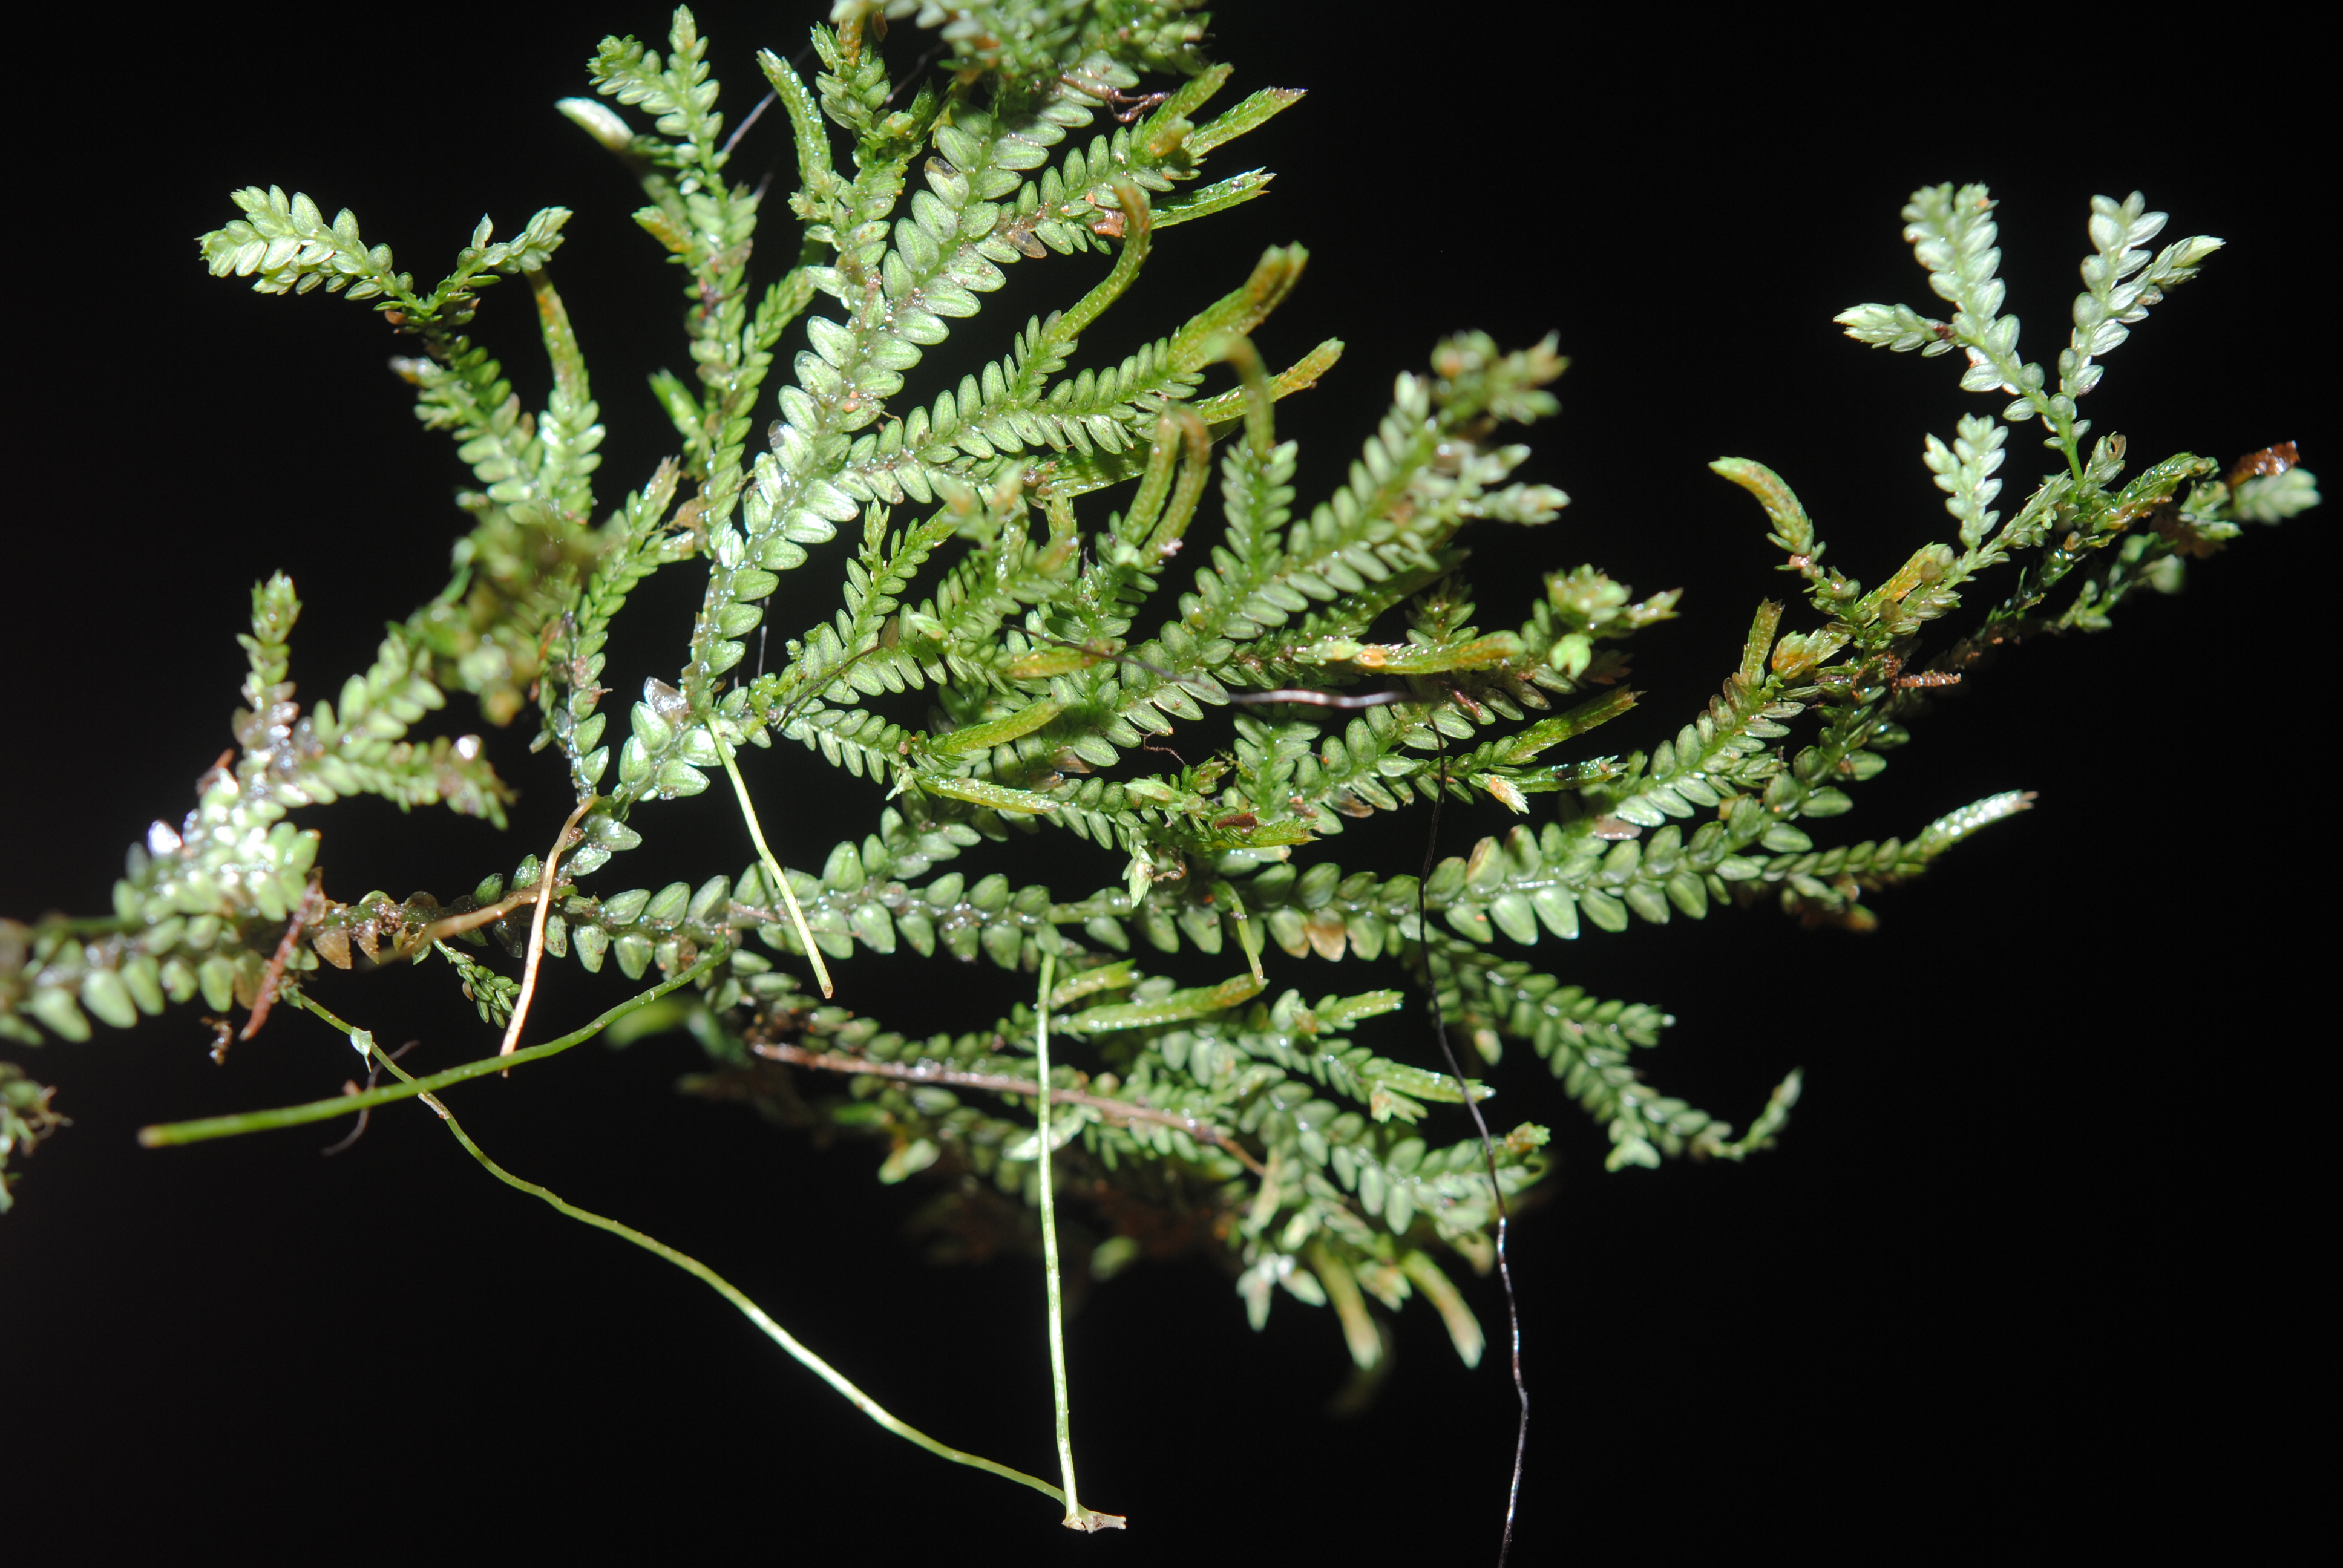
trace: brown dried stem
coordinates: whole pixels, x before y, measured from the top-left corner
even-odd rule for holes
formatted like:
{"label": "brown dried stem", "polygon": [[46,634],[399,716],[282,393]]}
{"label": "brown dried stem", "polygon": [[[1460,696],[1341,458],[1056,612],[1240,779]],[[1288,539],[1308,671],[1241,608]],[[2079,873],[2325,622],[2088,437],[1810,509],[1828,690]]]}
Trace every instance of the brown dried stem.
{"label": "brown dried stem", "polygon": [[[1040,1086],[1033,1081],[1001,1075],[978,1074],[921,1063],[909,1066],[846,1054],[818,1051],[786,1043],[758,1043],[750,1049],[769,1060],[814,1069],[1033,1097]],[[1053,1088],[1048,1091],[1052,1102],[1084,1105],[1125,1121],[1145,1121],[1170,1126],[1226,1151],[1255,1175],[1267,1179],[1267,1168],[1231,1135],[1199,1119],[1075,1090]]]}
{"label": "brown dried stem", "polygon": [[[326,904],[317,881],[313,879],[307,886],[267,967],[246,1022],[236,1037],[240,1040],[249,1040],[258,1032],[269,1016],[286,969],[298,943],[303,928],[321,917]],[[214,1059],[216,1063],[225,1057],[225,1042],[215,1049]]]}
{"label": "brown dried stem", "polygon": [[[407,960],[429,948],[434,943],[458,933],[498,921],[517,908],[538,901],[545,882],[542,877],[538,882],[486,906],[440,919],[428,924],[411,940],[394,950],[390,961]],[[574,890],[556,885],[551,890],[557,896]]]}
{"label": "brown dried stem", "polygon": [[595,793],[579,801],[558,834],[545,860],[535,890],[538,893],[521,985],[498,1055],[509,1055],[516,1050],[533,996],[534,987],[542,954],[550,899],[542,896],[544,890],[553,886],[560,856],[585,814],[600,798]]}

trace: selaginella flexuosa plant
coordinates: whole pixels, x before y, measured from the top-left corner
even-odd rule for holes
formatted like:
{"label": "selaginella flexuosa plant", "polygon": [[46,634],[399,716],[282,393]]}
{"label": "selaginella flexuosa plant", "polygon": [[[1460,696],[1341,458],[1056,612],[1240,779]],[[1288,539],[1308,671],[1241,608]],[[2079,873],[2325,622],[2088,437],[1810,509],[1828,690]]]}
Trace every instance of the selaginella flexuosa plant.
{"label": "selaginella flexuosa plant", "polygon": [[[1816,923],[1865,924],[1865,892],[1901,881],[2027,799],[1997,794],[1901,837],[1816,844],[1807,822],[1841,815],[1929,699],[1997,644],[2106,625],[2127,596],[2318,498],[2289,446],[2223,466],[2185,452],[2138,470],[2078,412],[2112,348],[2220,243],[2169,242],[2142,198],[2095,198],[2071,332],[2050,368],[2022,357],[1983,186],[1920,189],[1903,219],[1946,317],[1867,304],[1838,318],[1863,343],[1959,359],[1961,386],[1995,402],[1926,447],[1956,529],[1867,585],[1844,573],[1785,480],[1745,458],[1713,466],[1755,498],[1804,604],[1762,603],[1718,690],[1669,739],[1623,756],[1587,737],[1634,708],[1620,646],[1674,606],[1578,565],[1481,608],[1463,576],[1464,529],[1545,525],[1566,498],[1517,474],[1563,359],[1465,334],[1406,375],[1341,486],[1298,508],[1276,407],[1335,364],[1339,342],[1272,367],[1248,338],[1302,276],[1301,247],[1272,248],[1192,321],[1116,356],[1093,344],[1162,234],[1261,196],[1267,174],[1222,170],[1223,148],[1300,96],[1271,87],[1230,103],[1185,0],[843,0],[812,35],[809,81],[775,52],[758,60],[795,144],[794,175],[767,190],[729,172],[734,138],[689,11],[661,48],[609,38],[565,114],[641,180],[640,226],[680,268],[689,373],[653,378],[677,454],[618,495],[597,485],[602,412],[553,276],[568,212],[549,207],[504,240],[487,223],[429,287],[305,195],[252,187],[200,248],[215,276],[370,302],[407,350],[395,367],[474,476],[447,589],[389,630],[372,666],[297,701],[289,652],[301,602],[281,574],[255,587],[234,744],[185,812],[133,846],[108,915],[0,925],[0,1035],[22,1048],[200,1010],[225,1043],[297,1008],[331,1025],[385,1081],[353,1097],[147,1131],[162,1145],[325,1120],[420,1096],[497,1175],[693,1270],[839,1388],[850,1387],[707,1267],[503,1171],[451,1117],[466,1080],[526,1067],[606,1031],[689,1027],[712,1060],[698,1088],[872,1141],[884,1182],[947,1172],[990,1188],[989,1225],[1038,1207],[1055,1289],[1055,1191],[1112,1195],[1094,1279],[1152,1245],[1222,1255],[1255,1326],[1282,1293],[1326,1308],[1363,1368],[1383,1353],[1376,1317],[1420,1296],[1473,1364],[1485,1334],[1451,1273],[1495,1262],[1503,1202],[1546,1173],[1535,1121],[1483,1121],[1476,1071],[1533,1055],[1609,1137],[1613,1169],[1755,1153],[1782,1134],[1799,1075],[1735,1126],[1647,1084],[1637,1063],[1670,1018],[1570,984],[1529,950],[1768,900]],[[528,849],[508,868],[414,868],[442,897],[340,896],[317,809],[352,793],[516,823]],[[347,970],[444,965],[503,1040],[466,1065],[413,1078],[376,1045]],[[961,977],[1006,970],[1025,1000],[931,1038],[907,1039],[825,968],[858,950]],[[927,353],[981,314],[1008,270],[1087,250],[1113,258],[1105,277],[1058,311],[988,327],[992,357],[952,384],[918,379]],[[1340,852],[1347,822],[1441,802],[1499,801],[1521,825],[1430,867],[1360,865]],[[627,888],[623,860],[676,800],[714,789],[738,814],[741,866],[659,888]],[[631,589],[660,571],[705,578],[676,665],[619,671],[605,653]],[[820,867],[780,864],[762,828],[814,766],[844,769],[868,793]],[[530,290],[553,390],[528,410],[474,329],[511,340],[513,279]],[[531,1013],[542,961],[617,970],[629,994],[591,1021]],[[427,729],[458,694],[493,726],[527,725],[542,757],[523,792],[468,738]],[[22,1059],[0,1064],[0,1160],[30,1150],[58,1121]],[[873,1416],[933,1451],[1062,1495],[1070,1524],[1118,1523],[1077,1500],[1059,1376],[1062,1490]],[[1997,508],[2009,433],[2038,426],[2054,460],[2022,503]],[[888,19],[933,30],[933,70],[900,74],[925,42],[881,56]]]}

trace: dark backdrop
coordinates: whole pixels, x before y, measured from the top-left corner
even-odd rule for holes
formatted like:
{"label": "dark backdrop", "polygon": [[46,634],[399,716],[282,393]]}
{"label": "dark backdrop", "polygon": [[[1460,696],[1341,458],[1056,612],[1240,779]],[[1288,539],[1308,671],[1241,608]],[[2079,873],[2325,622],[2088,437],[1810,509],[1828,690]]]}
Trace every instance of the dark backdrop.
{"label": "dark backdrop", "polygon": [[[1524,1562],[1576,1547],[1704,1552],[1783,1538],[1805,1551],[2015,1538],[2075,1545],[2221,1518],[2250,1521],[2287,1494],[2265,1423],[2311,1364],[2302,1332],[2317,1105],[2309,961],[2288,956],[2322,727],[2309,588],[2333,558],[2321,513],[2194,569],[2187,595],[2133,605],[2114,637],[2027,648],[1933,716],[1830,838],[1907,834],[1941,811],[2003,788],[2041,792],[2039,806],[1876,902],[1885,928],[1868,939],[1805,932],[1765,910],[1583,940],[1542,960],[1683,1020],[1647,1062],[1654,1081],[1740,1121],[1788,1066],[1809,1088],[1785,1143],[1746,1166],[1604,1174],[1600,1142],[1523,1050],[1498,1077],[1508,1115],[1558,1128],[1553,1198],[1514,1243],[1535,1400],[1522,1543]],[[31,1060],[76,1124],[39,1151],[0,1227],[9,1528],[55,1543],[65,1561],[206,1545],[259,1558],[468,1549],[542,1557],[628,1540],[774,1556],[1043,1550],[1147,1561],[1271,1561],[1315,1547],[1473,1561],[1494,1547],[1513,1402],[1499,1360],[1460,1370],[1431,1313],[1398,1322],[1397,1365],[1362,1416],[1324,1413],[1347,1362],[1331,1319],[1286,1299],[1255,1336],[1223,1276],[1202,1267],[1141,1266],[1088,1301],[1071,1331],[1085,1498],[1134,1518],[1127,1537],[1077,1544],[1048,1504],[881,1435],[676,1271],[492,1183],[413,1111],[378,1118],[356,1151],[328,1162],[321,1128],[187,1151],[143,1152],[136,1126],[308,1098],[346,1075],[347,1048],[298,1015],[284,1015],[220,1070],[183,1010]],[[2175,226],[2227,236],[2207,275],[2114,355],[2090,405],[2147,457],[2331,443],[2308,356],[2316,208],[2295,179],[2302,116],[2223,54],[2141,55],[2036,31],[2022,47],[1966,35],[1718,26],[1704,11],[1546,20],[1544,7],[1427,7],[1423,21],[1327,5],[1228,7],[1232,95],[1269,82],[1312,97],[1233,152],[1282,171],[1274,194],[1238,213],[1172,233],[1093,351],[1140,341],[1240,279],[1258,249],[1303,240],[1310,277],[1261,337],[1272,362],[1339,334],[1349,356],[1320,389],[1281,412],[1303,444],[1302,500],[1318,497],[1438,336],[1469,325],[1516,344],[1557,329],[1565,413],[1537,436],[1539,476],[1576,503],[1554,528],[1483,541],[1476,572],[1486,624],[1510,624],[1536,571],[1592,559],[1640,589],[1687,588],[1684,620],[1642,638],[1633,744],[1680,724],[1734,662],[1752,604],[1781,591],[1748,498],[1702,466],[1722,453],[1758,457],[1801,490],[1837,560],[1872,580],[1950,527],[1918,459],[1922,432],[1984,403],[1956,393],[1954,367],[1863,351],[1829,317],[1857,299],[1921,299],[1926,283],[1897,236],[1905,193],[1924,181],[1984,179],[2005,199],[2005,268],[2033,357],[2062,338],[2088,196],[2144,187]],[[558,264],[609,427],[605,496],[635,482],[667,448],[641,377],[683,367],[672,274],[627,218],[623,176],[549,106],[605,31],[663,26],[659,5],[418,14],[396,30],[205,20],[191,13],[136,34],[55,15],[19,45],[45,85],[20,132],[13,292],[19,408],[0,584],[14,691],[0,773],[0,910],[96,911],[126,845],[166,817],[226,741],[250,581],[293,572],[307,602],[293,659],[307,699],[368,658],[383,622],[442,582],[460,477],[443,437],[417,429],[368,311],[325,297],[264,298],[206,276],[190,237],[229,216],[225,196],[252,181],[356,208],[401,266],[434,276],[484,209],[510,234],[538,205],[579,212]],[[1038,1268],[1022,1260],[939,1271],[903,1236],[918,1194],[871,1181],[867,1146],[816,1152],[746,1113],[677,1100],[682,1038],[598,1048],[459,1097],[492,1152],[581,1203],[612,1211],[714,1263],[902,1415],[950,1442],[1051,1470]],[[518,841],[375,802],[327,811],[326,865],[337,895],[428,886],[446,896],[549,831],[562,786],[548,760],[492,737],[523,792]],[[479,1055],[489,1038],[440,972],[332,982],[337,1004],[437,1067]],[[659,817],[617,887],[738,869],[749,857],[720,792]],[[988,969],[973,1008],[944,976],[858,959],[843,996],[915,1029],[990,1019],[1007,1000]],[[771,756],[781,854],[804,862],[866,818],[868,789]],[[695,602],[689,570],[656,584],[613,649],[614,685],[667,670]],[[736,116],[753,102],[751,46],[802,39],[790,6],[706,6]],[[994,353],[1005,319],[1070,299],[1099,259],[1023,266],[970,341]],[[542,396],[518,291],[491,296],[479,330]],[[537,1018],[581,1018],[618,994],[550,964]],[[1111,880],[1110,858],[1061,839],[1061,890]],[[1503,814],[1453,812],[1443,852],[1461,853]],[[2018,434],[2009,466],[2014,503],[2046,459]],[[1420,822],[1375,842],[1394,869],[1420,852]],[[752,132],[749,162],[784,156],[779,116]],[[1468,1287],[1496,1331],[1503,1305],[1489,1282]]]}

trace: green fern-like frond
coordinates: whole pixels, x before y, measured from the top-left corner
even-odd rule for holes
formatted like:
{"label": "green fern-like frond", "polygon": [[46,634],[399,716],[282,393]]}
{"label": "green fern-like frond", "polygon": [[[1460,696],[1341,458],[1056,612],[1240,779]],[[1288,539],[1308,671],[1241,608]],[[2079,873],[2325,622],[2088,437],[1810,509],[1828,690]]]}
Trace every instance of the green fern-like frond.
{"label": "green fern-like frond", "polygon": [[[1706,704],[1634,737],[1662,695],[1627,686],[1626,648],[1679,608],[1588,564],[1473,582],[1467,529],[1550,525],[1566,503],[1516,437],[1556,411],[1557,339],[1509,352],[1476,332],[1438,343],[1330,487],[1308,497],[1278,408],[1336,363],[1339,340],[1274,370],[1252,338],[1305,277],[1298,244],[1227,266],[1193,226],[1272,188],[1215,159],[1301,96],[1270,87],[1209,115],[1234,72],[1202,57],[1204,16],[1182,0],[842,0],[813,32],[810,79],[770,50],[757,58],[794,145],[791,190],[735,177],[737,143],[697,22],[679,9],[661,48],[608,38],[565,113],[639,183],[636,224],[679,271],[681,373],[649,378],[670,453],[598,518],[604,426],[583,344],[548,270],[569,213],[548,206],[507,241],[485,220],[429,290],[306,196],[249,186],[200,251],[214,275],[369,301],[410,352],[394,364],[468,474],[447,588],[387,631],[372,663],[304,712],[292,675],[298,598],[282,574],[255,587],[233,749],[198,783],[194,809],[131,849],[108,915],[0,924],[0,1037],[33,1046],[197,1003],[256,1028],[279,996],[321,1014],[339,972],[440,959],[487,1025],[520,1033],[539,967],[570,962],[647,990],[621,1034],[687,1027],[711,1060],[693,1088],[874,1145],[880,1181],[930,1180],[970,1228],[1020,1226],[1045,1192],[1091,1206],[1110,1231],[1093,1275],[1145,1244],[1214,1255],[1258,1327],[1281,1295],[1327,1308],[1362,1369],[1383,1355],[1377,1316],[1422,1295],[1471,1363],[1485,1339],[1447,1266],[1488,1267],[1500,1209],[1567,1157],[1542,1122],[1512,1115],[1471,1137],[1464,1113],[1574,1102],[1607,1140],[1611,1170],[1755,1154],[1782,1137],[1803,1081],[1795,1066],[1735,1122],[1651,1087],[1644,1071],[1673,1015],[1566,977],[1610,935],[1768,901],[1809,924],[1866,928],[1866,904],[2032,799],[2004,790],[1901,837],[1832,841],[1829,829],[1989,648],[2109,625],[2135,594],[2319,499],[2291,445],[2219,467],[2185,451],[2134,471],[2125,440],[2078,417],[2115,348],[2220,242],[2167,244],[2143,197],[2094,198],[2073,328],[2052,370],[2023,357],[1984,186],[1914,192],[1905,232],[1950,317],[1869,304],[1838,317],[1859,342],[1927,357],[1963,352],[1962,387],[2003,400],[1921,447],[1951,528],[1864,582],[1783,475],[1745,457],[1712,465],[1753,498],[1798,597],[1760,605]],[[439,876],[455,895],[334,897],[310,809],[357,793],[525,827],[510,869]],[[613,869],[722,773],[743,869],[627,888]],[[1348,823],[1491,799],[1513,815],[1463,854],[1393,871]],[[479,737],[426,729],[458,692],[501,726],[529,707],[561,789],[528,799],[488,766]],[[654,574],[706,571],[665,664],[614,669],[614,628]],[[1161,337],[1111,341],[1114,308],[1176,254],[1227,292]],[[1056,308],[984,319],[1011,266],[1111,256]],[[925,1040],[887,1029],[875,978],[917,962],[960,1017]],[[526,277],[551,391],[529,409],[490,345],[527,336],[490,287]],[[45,1088],[0,1061],[0,1163],[59,1126]],[[2019,499],[2007,427],[2038,420],[2057,459]],[[936,31],[935,71],[889,64],[890,19]],[[1412,996],[1429,997],[1481,1077],[1441,1060]],[[862,781],[817,819],[803,783],[818,767]],[[820,861],[784,866],[766,833],[785,813]]]}

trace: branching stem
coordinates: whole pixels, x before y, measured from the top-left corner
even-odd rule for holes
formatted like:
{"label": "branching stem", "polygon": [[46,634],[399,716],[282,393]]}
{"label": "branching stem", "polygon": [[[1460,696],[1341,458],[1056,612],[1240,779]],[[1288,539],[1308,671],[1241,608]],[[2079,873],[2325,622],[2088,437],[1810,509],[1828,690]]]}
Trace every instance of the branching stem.
{"label": "branching stem", "polygon": [[[448,937],[499,920],[517,908],[538,901],[547,887],[542,878],[538,883],[516,891],[490,904],[447,917],[427,925],[417,936],[395,950],[384,964],[414,959],[419,953]],[[575,890],[557,885],[550,890],[555,898]]]}
{"label": "branching stem", "polygon": [[[709,972],[731,954],[729,948],[711,950],[689,968],[606,1011],[577,1030],[543,1044],[476,1060],[420,1079],[353,1096],[344,1095],[295,1106],[143,1128],[137,1137],[142,1146],[151,1148],[176,1146],[329,1120],[551,1057],[594,1038],[618,1020]],[[285,999],[347,1029],[297,989],[289,987]]]}
{"label": "branching stem", "polygon": [[[751,1050],[769,1060],[819,1070],[970,1089],[1008,1095],[1034,1096],[1037,1083],[1011,1076],[972,1073],[920,1063],[906,1065],[840,1053],[822,1052],[783,1042],[753,1044]],[[1051,1089],[1047,1095],[1053,1103],[1084,1105],[1123,1121],[1145,1121],[1169,1126],[1220,1148],[1258,1176],[1267,1179],[1267,1168],[1232,1136],[1194,1117],[1070,1089]]]}

